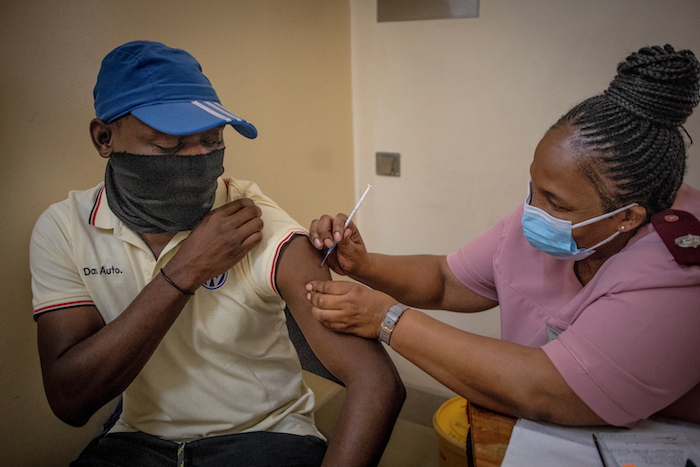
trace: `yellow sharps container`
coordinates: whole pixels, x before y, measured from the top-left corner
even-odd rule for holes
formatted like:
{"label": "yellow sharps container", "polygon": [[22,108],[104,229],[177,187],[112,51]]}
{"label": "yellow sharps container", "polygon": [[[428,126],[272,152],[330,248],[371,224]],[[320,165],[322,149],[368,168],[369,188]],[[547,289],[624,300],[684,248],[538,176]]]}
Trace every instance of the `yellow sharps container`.
{"label": "yellow sharps container", "polygon": [[467,400],[460,396],[447,400],[435,413],[433,419],[433,423],[438,439],[439,467],[463,467],[467,465],[466,452],[466,444],[469,427],[467,415]]}

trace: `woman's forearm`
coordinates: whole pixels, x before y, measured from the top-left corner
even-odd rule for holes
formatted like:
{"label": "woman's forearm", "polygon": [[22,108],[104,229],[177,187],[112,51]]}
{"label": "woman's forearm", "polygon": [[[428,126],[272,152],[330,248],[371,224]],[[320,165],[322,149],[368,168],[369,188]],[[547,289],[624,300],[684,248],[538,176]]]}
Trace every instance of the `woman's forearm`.
{"label": "woman's forearm", "polygon": [[382,291],[393,297],[398,301],[422,308],[436,308],[442,300],[444,290],[440,265],[438,256],[426,255],[394,256],[375,253],[370,253],[368,262],[361,270],[353,271],[350,277],[376,290]]}
{"label": "woman's forearm", "polygon": [[394,256],[371,253],[363,268],[353,272],[350,277],[374,289],[379,290],[391,296],[400,302],[417,308],[467,312],[483,311],[495,307],[497,303],[474,292],[460,283],[451,271],[444,256],[427,255]]}
{"label": "woman's forearm", "polygon": [[574,425],[593,425],[605,423],[568,386],[542,349],[524,346],[459,330],[416,310],[408,309],[398,322],[391,337],[391,345],[393,349],[454,391],[476,404],[517,417]]}

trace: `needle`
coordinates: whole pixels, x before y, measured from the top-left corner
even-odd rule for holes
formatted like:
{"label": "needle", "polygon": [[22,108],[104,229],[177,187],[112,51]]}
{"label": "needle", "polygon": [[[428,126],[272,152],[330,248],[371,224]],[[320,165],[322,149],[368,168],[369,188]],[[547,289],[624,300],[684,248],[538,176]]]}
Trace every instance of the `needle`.
{"label": "needle", "polygon": [[[344,224],[344,228],[343,231],[348,228],[350,223],[362,204],[365,198],[372,186],[368,184],[367,187]],[[332,246],[328,249],[326,254],[320,266],[323,266],[331,253],[335,248],[337,246],[337,242],[334,242]]]}

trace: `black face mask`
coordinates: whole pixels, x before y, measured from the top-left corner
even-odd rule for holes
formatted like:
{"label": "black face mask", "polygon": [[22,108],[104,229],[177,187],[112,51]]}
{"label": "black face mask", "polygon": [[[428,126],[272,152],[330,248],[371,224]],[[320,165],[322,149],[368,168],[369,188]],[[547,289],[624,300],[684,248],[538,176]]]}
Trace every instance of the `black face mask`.
{"label": "black face mask", "polygon": [[156,233],[185,231],[193,229],[209,212],[214,202],[217,184],[217,178],[224,173],[223,164],[224,148],[202,155],[188,156],[166,155],[138,155],[126,153],[115,153],[111,155],[107,164],[105,178],[106,192],[109,206],[116,216],[130,228],[139,233]]}

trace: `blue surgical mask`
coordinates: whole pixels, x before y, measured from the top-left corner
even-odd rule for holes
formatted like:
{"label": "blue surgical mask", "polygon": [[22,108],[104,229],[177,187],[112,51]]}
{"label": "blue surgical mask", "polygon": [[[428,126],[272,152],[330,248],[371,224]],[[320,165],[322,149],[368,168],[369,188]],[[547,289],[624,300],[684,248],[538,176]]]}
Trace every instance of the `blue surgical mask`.
{"label": "blue surgical mask", "polygon": [[549,254],[558,259],[579,261],[595,253],[597,248],[609,242],[619,235],[619,231],[590,248],[578,248],[572,234],[573,229],[591,224],[613,216],[618,213],[637,205],[637,203],[633,203],[613,211],[576,224],[571,222],[553,217],[541,209],[530,205],[531,197],[531,180],[528,189],[528,196],[524,204],[524,210],[522,218],[523,232],[530,245]]}

